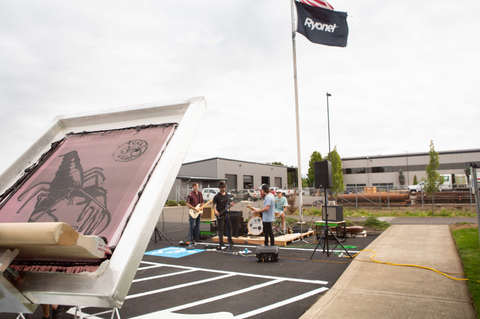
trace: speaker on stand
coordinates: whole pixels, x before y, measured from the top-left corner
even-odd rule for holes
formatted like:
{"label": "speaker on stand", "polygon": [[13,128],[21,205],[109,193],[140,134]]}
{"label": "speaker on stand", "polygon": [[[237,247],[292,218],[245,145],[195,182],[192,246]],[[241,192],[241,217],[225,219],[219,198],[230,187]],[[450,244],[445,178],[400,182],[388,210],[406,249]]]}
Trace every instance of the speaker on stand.
{"label": "speaker on stand", "polygon": [[[324,202],[324,206],[322,210],[322,218],[325,222],[325,226],[322,234],[318,241],[310,259],[312,259],[318,247],[321,243],[323,238],[323,253],[327,252],[327,258],[335,249],[339,245],[343,248],[350,258],[353,258],[350,254],[338,239],[333,233],[328,224],[329,217],[336,221],[340,218],[343,220],[343,207],[339,206],[328,206],[328,202],[327,189],[333,187],[333,183],[331,162],[327,160],[318,162],[314,162],[314,174],[315,180],[314,182],[315,188],[323,188],[325,197]],[[329,236],[332,236],[336,240],[336,244],[330,252],[329,245]]]}

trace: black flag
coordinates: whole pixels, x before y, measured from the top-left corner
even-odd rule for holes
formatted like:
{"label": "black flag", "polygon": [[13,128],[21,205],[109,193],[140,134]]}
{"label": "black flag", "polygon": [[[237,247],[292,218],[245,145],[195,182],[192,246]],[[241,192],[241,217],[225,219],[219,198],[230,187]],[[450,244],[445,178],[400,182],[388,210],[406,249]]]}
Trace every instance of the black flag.
{"label": "black flag", "polygon": [[346,47],[348,34],[347,16],[347,12],[340,12],[307,5],[295,1],[297,12],[297,32],[301,33],[310,41],[314,43],[332,46]]}

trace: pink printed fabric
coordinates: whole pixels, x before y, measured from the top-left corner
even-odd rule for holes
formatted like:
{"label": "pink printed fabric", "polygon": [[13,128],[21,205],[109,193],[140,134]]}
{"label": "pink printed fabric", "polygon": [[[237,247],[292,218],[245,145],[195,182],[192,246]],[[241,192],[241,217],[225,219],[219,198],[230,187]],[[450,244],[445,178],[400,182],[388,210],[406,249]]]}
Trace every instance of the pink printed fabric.
{"label": "pink printed fabric", "polygon": [[116,246],[130,214],[139,198],[139,194],[146,184],[150,174],[176,128],[175,124],[160,125],[99,132],[84,132],[80,134],[67,135],[48,158],[38,165],[37,168],[0,209],[0,223],[25,222],[65,222],[82,234],[102,236],[106,238],[110,247]]}

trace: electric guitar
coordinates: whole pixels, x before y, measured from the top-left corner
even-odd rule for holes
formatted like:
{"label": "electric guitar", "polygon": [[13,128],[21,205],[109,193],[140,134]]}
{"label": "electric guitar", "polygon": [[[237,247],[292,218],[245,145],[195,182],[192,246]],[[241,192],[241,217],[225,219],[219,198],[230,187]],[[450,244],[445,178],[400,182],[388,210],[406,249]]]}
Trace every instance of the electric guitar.
{"label": "electric guitar", "polygon": [[203,213],[203,207],[209,204],[214,200],[212,199],[207,202],[203,204],[200,204],[200,203],[195,207],[199,209],[198,213],[195,209],[190,209],[189,212],[190,216],[195,219],[196,217],[197,219],[198,215]]}
{"label": "electric guitar", "polygon": [[246,207],[252,210],[253,212],[253,216],[254,216],[256,217],[261,215],[261,213],[257,213],[255,210],[257,209],[253,207],[249,204],[248,203]]}

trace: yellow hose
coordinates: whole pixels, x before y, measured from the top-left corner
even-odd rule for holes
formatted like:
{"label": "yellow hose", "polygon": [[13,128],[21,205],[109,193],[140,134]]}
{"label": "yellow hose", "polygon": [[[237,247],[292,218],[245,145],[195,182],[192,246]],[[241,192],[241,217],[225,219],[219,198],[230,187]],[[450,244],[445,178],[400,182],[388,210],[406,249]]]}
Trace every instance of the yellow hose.
{"label": "yellow hose", "polygon": [[409,267],[413,267],[425,269],[433,271],[454,280],[463,281],[467,281],[470,279],[463,279],[452,277],[444,273],[429,267],[411,264],[400,264],[385,262],[379,261],[374,259],[374,258],[377,254],[376,252],[370,249],[363,249],[358,253],[352,256],[352,258],[358,255],[360,252],[365,251],[370,251],[374,253],[374,255],[370,257],[371,260],[377,263],[389,265],[398,266]]}

